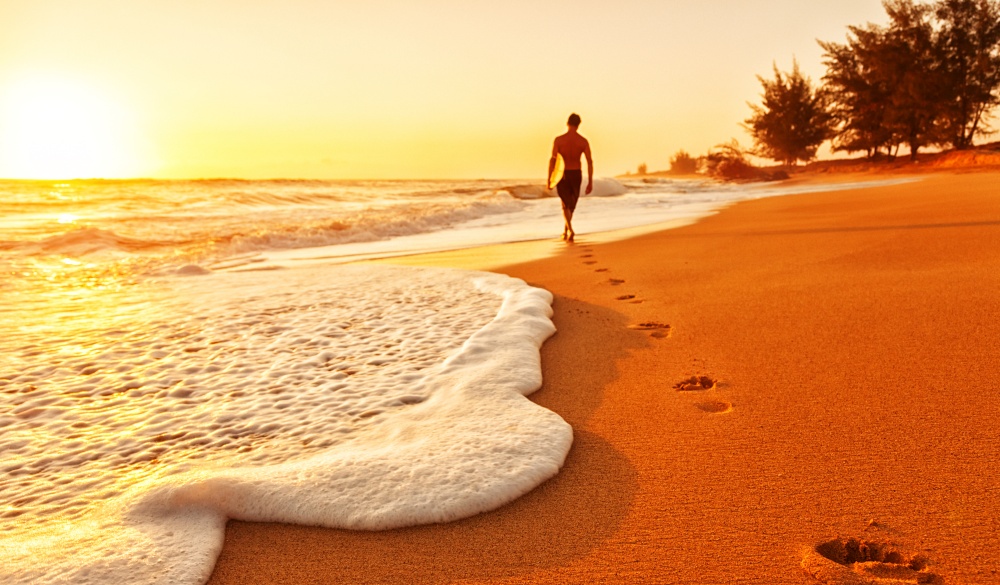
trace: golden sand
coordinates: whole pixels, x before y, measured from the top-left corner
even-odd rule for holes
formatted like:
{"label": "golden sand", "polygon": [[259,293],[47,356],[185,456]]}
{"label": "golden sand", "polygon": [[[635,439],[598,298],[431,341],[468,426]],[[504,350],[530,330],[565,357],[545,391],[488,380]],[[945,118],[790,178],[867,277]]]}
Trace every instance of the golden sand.
{"label": "golden sand", "polygon": [[[575,429],[575,443],[561,474],[500,510],[452,523],[373,533],[230,521],[223,551],[210,583],[750,583],[783,584],[909,582],[1000,583],[1000,341],[1000,173],[930,175],[906,185],[772,198],[739,204],[695,225],[609,243],[589,242],[520,250],[530,256],[553,256],[498,269],[554,292],[557,333],[542,349],[545,384],[531,399],[563,416]],[[518,253],[504,247],[407,259],[411,262],[495,268]]]}

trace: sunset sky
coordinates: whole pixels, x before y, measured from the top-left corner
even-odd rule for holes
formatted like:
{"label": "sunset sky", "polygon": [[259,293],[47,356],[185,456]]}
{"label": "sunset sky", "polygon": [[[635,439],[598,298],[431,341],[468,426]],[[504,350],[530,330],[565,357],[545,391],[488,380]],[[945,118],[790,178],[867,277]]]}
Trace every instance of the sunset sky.
{"label": "sunset sky", "polygon": [[751,142],[740,125],[761,92],[756,74],[770,75],[772,63],[789,70],[794,56],[815,82],[822,76],[821,51],[814,40],[844,40],[847,25],[886,21],[880,0],[658,1],[430,0],[426,1],[250,0],[3,0],[0,4],[0,178],[132,177],[461,178],[533,178],[544,174],[552,137],[565,130],[565,118],[574,110],[582,116],[581,132],[591,140],[598,176],[618,175],[645,161],[651,169],[665,168],[678,148],[697,155],[730,138]]}

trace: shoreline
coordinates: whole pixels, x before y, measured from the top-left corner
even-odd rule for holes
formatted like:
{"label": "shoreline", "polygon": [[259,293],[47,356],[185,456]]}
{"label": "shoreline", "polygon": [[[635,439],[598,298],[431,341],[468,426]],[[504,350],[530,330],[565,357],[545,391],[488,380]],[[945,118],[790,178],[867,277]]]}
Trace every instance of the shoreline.
{"label": "shoreline", "polygon": [[[257,265],[248,270],[271,269],[275,266],[290,262],[297,264],[310,263],[368,263],[443,266],[488,271],[557,255],[566,244],[559,238],[533,236],[521,239],[488,243],[453,242],[445,245],[418,247],[414,251],[388,250],[347,254],[332,250],[349,244],[264,252],[265,263]],[[860,173],[843,173],[831,176],[808,174],[780,181],[748,183],[747,199],[717,201],[714,206],[684,215],[642,224],[597,231],[577,231],[579,235],[592,243],[608,243],[694,224],[740,201],[769,197],[781,197],[819,190],[841,190],[876,187],[886,183],[922,180],[922,176],[901,174],[890,177]],[[698,175],[697,180],[710,184],[727,185]],[[773,192],[762,195],[752,196],[754,190]],[[789,189],[794,191],[773,193]]]}
{"label": "shoreline", "polygon": [[[1000,356],[989,338],[1000,310],[996,289],[1000,281],[1000,204],[994,201],[1000,173],[926,175],[917,183],[742,201],[692,225],[606,242],[586,237],[551,256],[516,264],[509,261],[529,251],[512,244],[385,260],[394,263],[494,269],[553,292],[557,334],[542,346],[543,387],[529,398],[563,417],[574,428],[574,443],[562,472],[527,495],[494,511],[451,523],[369,532],[232,521],[210,583],[421,583],[746,582],[802,584],[846,581],[835,563],[825,567],[810,556],[817,545],[839,537],[892,542],[905,554],[924,554],[931,564],[922,571],[942,576],[950,583],[983,583],[998,579],[996,476],[1000,433],[996,426]],[[682,383],[693,376],[710,378],[710,388]],[[553,246],[545,241],[522,246]]]}

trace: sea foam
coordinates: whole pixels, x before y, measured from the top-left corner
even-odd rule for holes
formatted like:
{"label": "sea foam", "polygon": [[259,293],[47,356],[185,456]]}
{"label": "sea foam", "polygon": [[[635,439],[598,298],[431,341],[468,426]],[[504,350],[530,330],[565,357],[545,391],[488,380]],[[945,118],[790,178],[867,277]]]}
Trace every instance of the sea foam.
{"label": "sea foam", "polygon": [[0,494],[0,583],[200,583],[208,577],[221,546],[226,518],[369,529],[448,521],[495,508],[532,489],[559,471],[572,441],[572,430],[560,417],[524,398],[541,385],[539,346],[553,331],[549,293],[500,274],[392,267],[324,266],[257,274],[205,274],[169,279],[146,297],[74,314],[60,311],[17,326],[1,343],[0,395],[8,413],[0,415]]}

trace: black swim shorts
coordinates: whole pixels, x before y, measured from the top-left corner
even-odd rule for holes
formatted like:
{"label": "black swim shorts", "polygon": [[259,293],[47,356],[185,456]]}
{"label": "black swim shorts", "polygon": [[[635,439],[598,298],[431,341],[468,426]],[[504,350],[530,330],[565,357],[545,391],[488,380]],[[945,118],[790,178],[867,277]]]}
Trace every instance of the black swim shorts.
{"label": "black swim shorts", "polygon": [[558,195],[566,208],[570,211],[575,211],[576,206],[580,195],[580,190],[582,182],[582,170],[576,169],[574,170],[565,170],[562,178],[556,186]]}

